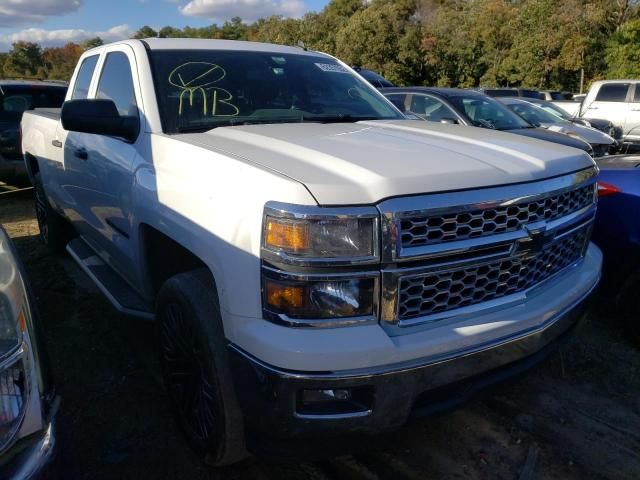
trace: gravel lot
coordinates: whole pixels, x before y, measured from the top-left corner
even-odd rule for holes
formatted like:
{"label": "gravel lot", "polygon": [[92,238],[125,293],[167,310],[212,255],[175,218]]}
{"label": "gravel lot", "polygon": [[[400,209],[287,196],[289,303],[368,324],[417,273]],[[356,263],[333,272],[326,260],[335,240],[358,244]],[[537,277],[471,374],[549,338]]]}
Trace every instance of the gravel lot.
{"label": "gravel lot", "polygon": [[297,463],[295,459],[278,464],[252,458],[237,466],[213,471],[200,463],[187,449],[172,419],[154,356],[154,325],[118,316],[81,270],[67,257],[49,256],[38,240],[31,195],[27,194],[0,194],[0,221],[13,238],[25,265],[37,299],[62,406],[59,417],[64,479],[352,479],[531,479],[538,478],[583,479],[590,478],[625,479],[640,478],[640,350],[631,343],[619,320],[622,310],[637,316],[640,322],[637,297],[623,303],[616,298],[617,286],[596,295],[577,333],[563,348],[531,372],[472,401],[453,413],[414,422],[398,432],[376,439],[375,447],[350,455],[319,462]]}

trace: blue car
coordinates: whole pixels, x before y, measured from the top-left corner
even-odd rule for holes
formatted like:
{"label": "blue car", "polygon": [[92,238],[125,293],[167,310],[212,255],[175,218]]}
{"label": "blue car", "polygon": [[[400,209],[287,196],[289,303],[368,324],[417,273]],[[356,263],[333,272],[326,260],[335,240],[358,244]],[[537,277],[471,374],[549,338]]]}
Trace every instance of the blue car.
{"label": "blue car", "polygon": [[598,159],[597,163],[601,171],[598,182],[599,203],[593,240],[605,252],[605,258],[636,256],[640,255],[640,155],[617,155]]}
{"label": "blue car", "polygon": [[626,325],[629,336],[640,346],[640,322],[637,315],[640,310],[640,297],[637,293],[640,282],[640,155],[618,155],[596,159],[601,171],[598,181],[598,189],[599,201],[593,240],[604,251],[604,274],[601,291],[607,300],[607,304]]}

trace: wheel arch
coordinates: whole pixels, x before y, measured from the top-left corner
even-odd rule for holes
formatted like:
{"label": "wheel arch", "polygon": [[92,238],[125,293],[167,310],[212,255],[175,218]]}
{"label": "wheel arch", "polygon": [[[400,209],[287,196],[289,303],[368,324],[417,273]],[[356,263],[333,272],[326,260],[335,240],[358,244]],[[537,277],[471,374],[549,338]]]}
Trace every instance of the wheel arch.
{"label": "wheel arch", "polygon": [[[139,235],[141,248],[141,257],[143,264],[143,272],[148,285],[155,296],[166,281],[175,275],[189,271],[203,268],[209,272],[217,289],[215,276],[204,260],[188,248],[151,225],[143,223],[140,227]],[[162,261],[156,260],[162,257]]]}

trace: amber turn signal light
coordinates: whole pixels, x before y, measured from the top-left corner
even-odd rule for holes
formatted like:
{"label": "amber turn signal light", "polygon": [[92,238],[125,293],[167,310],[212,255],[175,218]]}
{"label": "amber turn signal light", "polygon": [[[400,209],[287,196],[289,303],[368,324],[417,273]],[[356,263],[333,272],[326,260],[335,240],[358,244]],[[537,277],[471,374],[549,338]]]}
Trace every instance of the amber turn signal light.
{"label": "amber turn signal light", "polygon": [[305,287],[300,285],[298,286],[282,284],[267,280],[265,283],[265,290],[266,304],[270,307],[280,311],[294,310],[295,311],[303,308],[305,299]]}
{"label": "amber turn signal light", "polygon": [[308,224],[300,222],[294,222],[286,220],[268,217],[266,223],[265,242],[267,247],[294,252],[299,252],[310,248],[310,241],[309,228]]}

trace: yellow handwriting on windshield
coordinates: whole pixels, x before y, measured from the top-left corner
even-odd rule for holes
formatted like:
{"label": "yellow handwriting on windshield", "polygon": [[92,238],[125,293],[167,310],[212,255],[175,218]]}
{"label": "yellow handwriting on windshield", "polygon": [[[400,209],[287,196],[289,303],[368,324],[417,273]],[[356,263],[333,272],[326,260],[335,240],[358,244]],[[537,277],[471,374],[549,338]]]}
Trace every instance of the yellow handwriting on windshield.
{"label": "yellow handwriting on windshield", "polygon": [[[204,115],[208,115],[208,109],[209,93],[212,99],[211,116],[236,116],[240,113],[238,108],[232,103],[233,97],[230,92],[214,85],[222,80],[226,77],[226,71],[219,65],[207,62],[187,62],[172,70],[168,79],[169,83],[180,90],[178,114],[183,115],[185,97],[187,97],[191,109],[194,105],[194,97],[202,97],[202,106]],[[220,105],[228,107],[232,113],[223,114],[219,113]]]}

